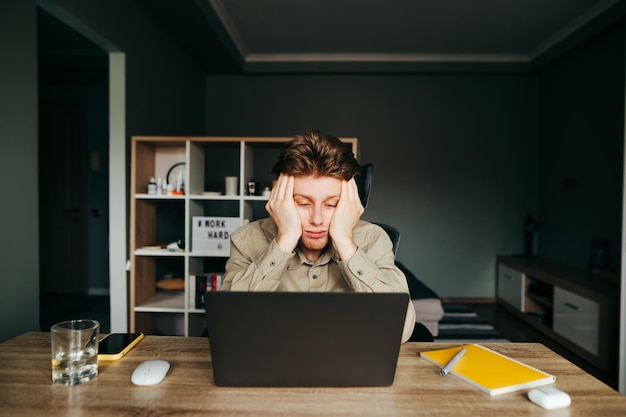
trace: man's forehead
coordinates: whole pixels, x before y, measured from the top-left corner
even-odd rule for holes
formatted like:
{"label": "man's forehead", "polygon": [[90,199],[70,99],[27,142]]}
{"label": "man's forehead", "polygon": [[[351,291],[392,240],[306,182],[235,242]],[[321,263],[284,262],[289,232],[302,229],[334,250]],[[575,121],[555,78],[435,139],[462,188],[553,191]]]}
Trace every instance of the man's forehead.
{"label": "man's forehead", "polygon": [[326,199],[339,197],[341,193],[341,180],[330,176],[307,176],[305,177],[295,177],[294,186],[294,196],[313,198],[322,198]]}

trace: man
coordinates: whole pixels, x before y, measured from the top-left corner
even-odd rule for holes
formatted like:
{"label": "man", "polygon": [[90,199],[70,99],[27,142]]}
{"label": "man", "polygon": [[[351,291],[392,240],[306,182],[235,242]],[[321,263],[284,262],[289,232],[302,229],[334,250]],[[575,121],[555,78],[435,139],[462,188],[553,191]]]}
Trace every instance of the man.
{"label": "man", "polygon": [[[291,140],[281,154],[273,169],[278,178],[266,205],[270,217],[246,225],[231,234],[231,253],[227,265],[221,290],[250,291],[409,292],[405,276],[395,265],[391,242],[386,232],[376,225],[360,220],[363,210],[354,176],[360,172],[360,166],[352,153],[351,148],[335,137],[312,131],[307,131]],[[402,340],[410,339],[415,323],[415,312],[413,306],[409,301]]]}

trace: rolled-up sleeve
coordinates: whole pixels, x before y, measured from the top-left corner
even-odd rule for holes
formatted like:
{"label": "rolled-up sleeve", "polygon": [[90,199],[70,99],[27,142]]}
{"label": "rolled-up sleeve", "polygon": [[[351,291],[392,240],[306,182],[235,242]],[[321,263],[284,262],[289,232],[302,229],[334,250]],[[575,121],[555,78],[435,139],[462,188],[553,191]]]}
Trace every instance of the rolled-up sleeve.
{"label": "rolled-up sleeve", "polygon": [[267,240],[262,234],[250,233],[245,233],[242,228],[231,235],[231,250],[229,259],[226,265],[226,270],[221,288],[222,290],[239,291],[274,291],[280,283],[282,273],[286,269],[289,259],[293,257],[293,253],[285,252],[277,245],[275,239]]}

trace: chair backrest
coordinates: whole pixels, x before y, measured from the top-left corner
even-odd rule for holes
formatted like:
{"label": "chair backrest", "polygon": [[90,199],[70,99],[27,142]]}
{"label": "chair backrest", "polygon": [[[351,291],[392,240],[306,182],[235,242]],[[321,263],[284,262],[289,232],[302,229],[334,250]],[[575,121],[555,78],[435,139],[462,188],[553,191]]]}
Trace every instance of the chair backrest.
{"label": "chair backrest", "polygon": [[[373,171],[373,164],[369,163],[361,167],[361,173],[355,177],[361,202],[364,208],[366,208],[368,203],[371,188]],[[394,256],[397,252],[400,238],[400,232],[392,226],[382,223],[373,223],[376,224],[385,230],[389,236],[392,242]]]}
{"label": "chair backrest", "polygon": [[355,181],[357,185],[360,198],[362,204],[365,209],[368,203],[371,186],[373,170],[373,164],[370,163],[362,166],[360,174],[355,177]]}
{"label": "chair backrest", "polygon": [[389,236],[391,240],[393,247],[393,252],[395,256],[396,254],[400,239],[400,232],[395,228],[394,227],[387,224],[379,223],[373,223],[376,224],[385,230]]}

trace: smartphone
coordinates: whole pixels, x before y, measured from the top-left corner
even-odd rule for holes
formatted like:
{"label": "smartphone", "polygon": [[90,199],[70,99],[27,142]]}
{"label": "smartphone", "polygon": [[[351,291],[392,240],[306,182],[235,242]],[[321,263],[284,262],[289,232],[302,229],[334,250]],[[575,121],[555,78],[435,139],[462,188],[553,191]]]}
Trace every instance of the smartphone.
{"label": "smartphone", "polygon": [[123,357],[144,338],[144,333],[111,333],[99,341],[98,360],[109,361],[117,360]]}

